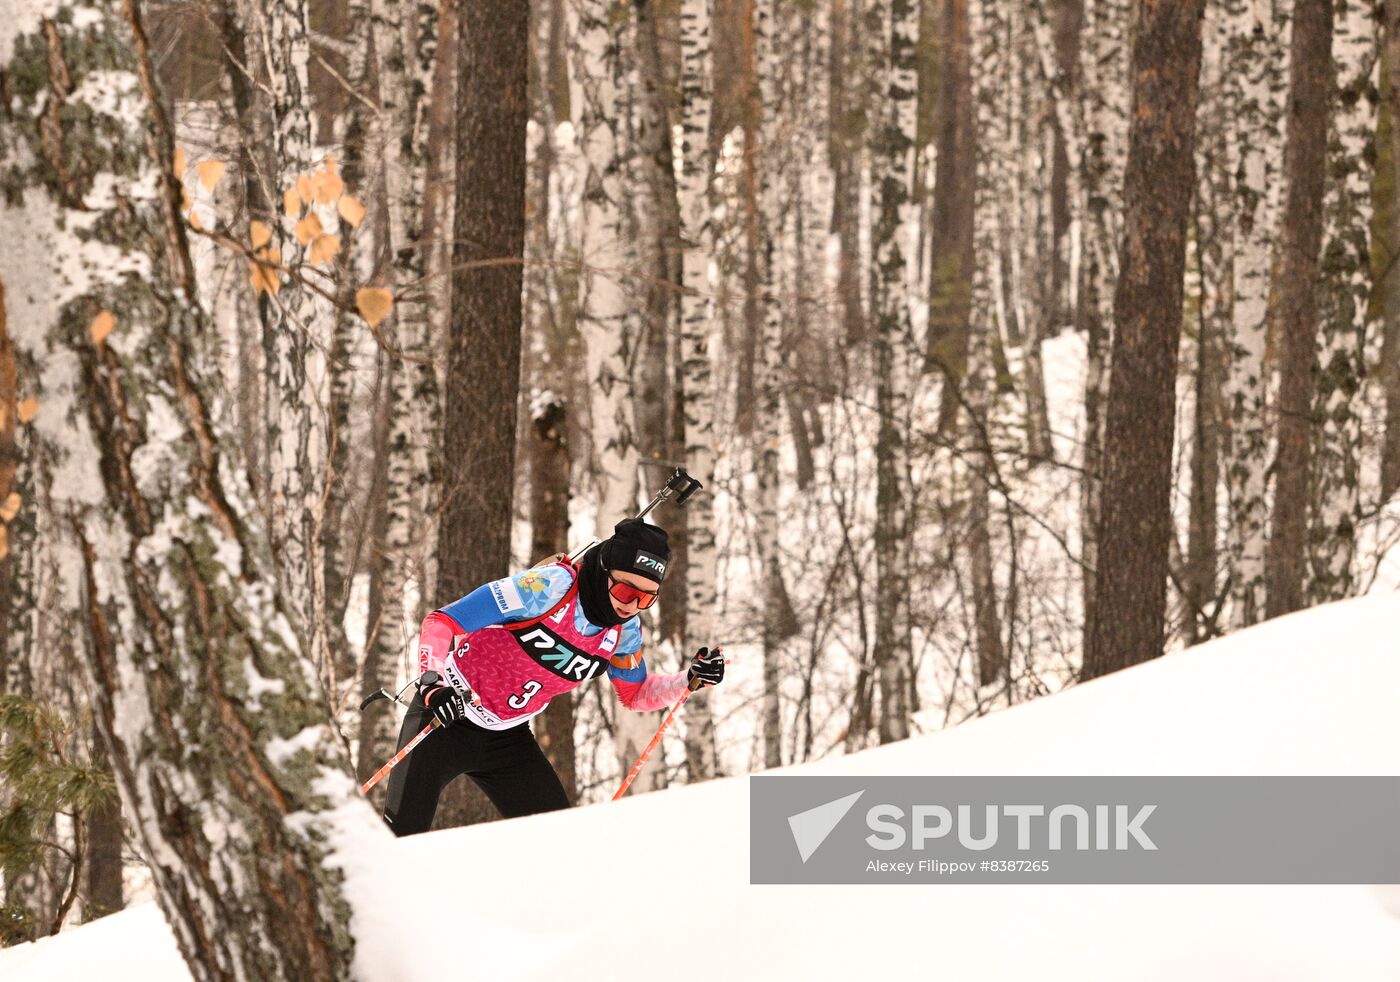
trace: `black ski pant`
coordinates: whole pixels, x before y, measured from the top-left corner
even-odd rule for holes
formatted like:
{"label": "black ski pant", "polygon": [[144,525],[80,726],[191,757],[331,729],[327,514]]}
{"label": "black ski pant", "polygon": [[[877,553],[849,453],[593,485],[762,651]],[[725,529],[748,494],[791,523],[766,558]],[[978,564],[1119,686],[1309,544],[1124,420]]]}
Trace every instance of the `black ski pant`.
{"label": "black ski pant", "polygon": [[[384,818],[396,835],[403,836],[430,830],[441,792],[452,780],[465,773],[481,788],[503,817],[509,818],[570,807],[567,795],[557,775],[535,739],[527,722],[505,730],[488,730],[464,719],[432,732],[390,773]],[[402,747],[432,721],[431,714],[416,696],[401,729],[398,746]]]}

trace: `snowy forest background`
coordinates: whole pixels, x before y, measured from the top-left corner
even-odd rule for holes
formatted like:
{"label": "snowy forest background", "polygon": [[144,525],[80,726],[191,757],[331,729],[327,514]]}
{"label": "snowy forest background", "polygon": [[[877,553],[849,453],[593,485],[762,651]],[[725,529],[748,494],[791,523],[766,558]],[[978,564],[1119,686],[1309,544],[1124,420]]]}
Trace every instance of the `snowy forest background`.
{"label": "snowy forest background", "polygon": [[[648,665],[674,672],[699,644],[725,644],[732,660],[726,684],[689,702],[637,792],[844,753],[944,727],[1310,605],[1396,585],[1400,520],[1400,212],[1396,200],[1400,3],[1329,0],[556,0],[408,4],[384,0],[5,0],[0,18],[0,673],[4,941],[30,940],[154,890],[190,963],[257,977],[342,978],[350,944],[324,826],[393,750],[399,718],[383,703],[360,716],[360,696],[407,681],[420,618],[481,583],[605,535],[682,464],[707,491],[651,516],[670,531],[678,557],[649,627]],[[600,684],[554,702],[534,728],[576,801],[605,801],[660,719],[622,711]],[[491,807],[463,782],[446,795],[440,825],[491,819]]]}

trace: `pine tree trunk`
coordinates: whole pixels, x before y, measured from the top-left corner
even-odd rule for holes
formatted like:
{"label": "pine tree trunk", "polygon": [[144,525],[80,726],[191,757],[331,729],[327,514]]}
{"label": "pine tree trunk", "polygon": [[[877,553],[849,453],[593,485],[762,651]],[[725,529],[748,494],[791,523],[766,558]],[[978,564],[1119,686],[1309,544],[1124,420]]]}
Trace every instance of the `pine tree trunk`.
{"label": "pine tree trunk", "polygon": [[[83,862],[81,899],[84,921],[91,921],[122,909],[124,905],[123,890],[123,855],[124,835],[120,801],[116,801],[86,809],[82,819],[86,827],[87,852]],[[90,764],[96,769],[112,774],[111,762],[104,745],[100,728],[94,724],[91,740]]]}
{"label": "pine tree trunk", "polygon": [[[531,555],[538,558],[568,552],[568,515],[570,462],[566,436],[567,430],[566,408],[561,401],[551,400],[535,407],[530,429],[530,477]],[[533,724],[536,738],[558,775],[571,802],[577,801],[574,731],[574,696],[570,693],[551,700],[546,709]]]}
{"label": "pine tree trunk", "polygon": [[1272,294],[1281,352],[1277,415],[1278,451],[1275,466],[1275,493],[1266,561],[1267,617],[1274,617],[1302,608],[1303,597],[1314,381],[1318,361],[1317,344],[1316,280],[1321,243],[1328,114],[1334,83],[1331,49],[1333,27],[1332,0],[1297,0],[1294,13],[1283,177],[1287,184],[1282,223],[1281,252]]}
{"label": "pine tree trunk", "polygon": [[940,371],[944,386],[939,418],[939,432],[946,435],[959,414],[962,379],[966,370],[973,265],[977,106],[974,99],[972,77],[972,39],[968,0],[942,0],[942,62],[937,108],[937,153],[933,211],[932,283],[924,371]]}
{"label": "pine tree trunk", "polygon": [[1329,130],[1323,210],[1324,234],[1316,296],[1320,335],[1320,362],[1313,399],[1314,447],[1311,457],[1307,600],[1313,604],[1343,599],[1356,593],[1355,557],[1361,508],[1360,450],[1362,443],[1361,387],[1365,376],[1371,281],[1369,232],[1372,218],[1371,190],[1374,177],[1378,48],[1373,5],[1365,0],[1333,0],[1335,21],[1333,60],[1336,84]]}
{"label": "pine tree trunk", "polygon": [[[0,253],[0,280],[46,302],[10,319],[27,391],[41,407],[28,432],[52,482],[42,507],[57,520],[52,534],[79,550],[80,564],[63,572],[63,604],[80,612],[96,720],[110,749],[123,807],[153,874],[157,897],[195,979],[347,977],[353,948],[340,874],[326,859],[343,844],[341,833],[372,834],[377,822],[357,797],[314,674],[291,640],[289,608],[277,592],[272,554],[259,536],[236,440],[226,423],[215,331],[199,306],[171,162],[174,143],[157,99],[148,46],[133,5],[69,3],[22,22],[0,72],[11,81],[8,124],[0,133],[0,183],[28,192],[0,208],[0,238],[13,242],[18,229],[46,241],[43,250]],[[95,339],[104,311],[112,315],[110,337]]]}
{"label": "pine tree trunk", "polygon": [[[520,380],[522,317],[530,19],[527,0],[505,0],[490,4],[468,4],[458,8],[458,95],[451,320],[447,348],[447,382],[442,417],[444,476],[438,543],[437,607],[484,583],[510,574],[514,506],[517,406]],[[470,823],[494,814],[478,791],[461,779],[442,798],[435,827]],[[408,397],[417,409],[427,408],[421,391],[431,374],[422,372]]]}
{"label": "pine tree trunk", "polygon": [[1085,651],[1083,678],[1093,678],[1162,654],[1169,544],[1172,534],[1170,499],[1177,354],[1181,324],[1186,237],[1194,177],[1194,140],[1201,48],[1201,25],[1205,0],[1140,0],[1132,73],[1132,123],[1124,186],[1124,230],[1119,281],[1115,294],[1115,329],[1105,433],[1104,473],[1094,623]]}
{"label": "pine tree trunk", "polygon": [[1095,0],[1087,12],[1081,55],[1082,98],[1085,102],[1079,188],[1082,256],[1077,292],[1076,323],[1087,341],[1080,516],[1081,526],[1085,639],[1095,631],[1100,510],[1106,399],[1108,386],[1111,331],[1114,322],[1113,287],[1119,274],[1117,249],[1123,213],[1124,156],[1128,146],[1129,44],[1132,16],[1128,0]]}

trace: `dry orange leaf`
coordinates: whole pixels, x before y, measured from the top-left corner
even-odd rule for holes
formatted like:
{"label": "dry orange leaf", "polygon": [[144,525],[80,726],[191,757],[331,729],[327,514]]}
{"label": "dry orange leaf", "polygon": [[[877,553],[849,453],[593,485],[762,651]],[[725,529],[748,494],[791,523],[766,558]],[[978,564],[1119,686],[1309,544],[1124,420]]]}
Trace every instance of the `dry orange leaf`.
{"label": "dry orange leaf", "polygon": [[5,525],[0,525],[0,559],[4,559],[8,554],[8,546],[7,529]]}
{"label": "dry orange leaf", "polygon": [[322,172],[314,176],[313,181],[315,200],[318,204],[329,204],[335,201],[344,191],[344,182],[337,174]]}
{"label": "dry orange leaf", "polygon": [[356,298],[356,303],[358,311],[371,327],[378,326],[388,315],[392,309],[393,303],[393,296],[389,289],[366,287],[357,291]]}
{"label": "dry orange leaf", "polygon": [[17,407],[17,416],[21,424],[27,424],[36,416],[39,408],[39,403],[37,399],[33,397],[29,397],[20,402]]}
{"label": "dry orange leaf", "polygon": [[298,222],[294,230],[295,236],[299,243],[305,246],[324,231],[319,219],[314,212],[309,212],[302,220]]}
{"label": "dry orange leaf", "polygon": [[281,261],[280,249],[274,246],[269,246],[260,250],[256,255],[271,265],[264,265],[254,261],[250,261],[250,282],[257,293],[265,291],[275,295],[280,291],[280,277],[279,270],[275,267],[280,265]]}
{"label": "dry orange leaf", "polygon": [[295,188],[289,188],[284,195],[284,211],[287,217],[295,219],[300,215],[301,205],[301,197]]}
{"label": "dry orange leaf", "polygon": [[352,227],[358,227],[365,217],[366,209],[356,198],[350,195],[344,195],[338,200],[337,209],[341,217]]}
{"label": "dry orange leaf", "polygon": [[340,252],[341,244],[338,236],[330,234],[323,234],[314,239],[310,246],[308,254],[309,261],[313,263],[324,263],[329,262]]}
{"label": "dry orange leaf", "polygon": [[205,160],[196,165],[199,178],[206,190],[213,191],[225,173],[226,164],[222,161],[216,160]]}
{"label": "dry orange leaf", "polygon": [[201,219],[199,217],[197,212],[192,209],[189,216],[189,223],[192,228],[197,231],[203,228]]}
{"label": "dry orange leaf", "polygon": [[189,212],[192,207],[192,203],[188,191],[182,190],[181,210],[184,212]]}
{"label": "dry orange leaf", "polygon": [[311,178],[304,175],[297,178],[295,188],[297,194],[302,202],[311,202],[314,198],[314,186]]}
{"label": "dry orange leaf", "polygon": [[106,338],[114,329],[116,322],[115,316],[109,311],[104,309],[97,314],[90,324],[89,332],[93,344],[98,346],[102,345]]}
{"label": "dry orange leaf", "polygon": [[183,147],[177,146],[175,150],[174,159],[174,171],[177,179],[182,179],[186,166],[186,153]]}
{"label": "dry orange leaf", "polygon": [[20,510],[22,501],[21,496],[18,492],[12,492],[0,506],[0,519],[7,523],[13,520]]}
{"label": "dry orange leaf", "polygon": [[260,249],[270,241],[271,235],[271,230],[269,226],[260,221],[255,220],[250,223],[250,229],[251,245],[254,250]]}
{"label": "dry orange leaf", "polygon": [[335,155],[328,155],[325,159],[325,169],[327,173],[334,174],[338,174],[338,167]]}

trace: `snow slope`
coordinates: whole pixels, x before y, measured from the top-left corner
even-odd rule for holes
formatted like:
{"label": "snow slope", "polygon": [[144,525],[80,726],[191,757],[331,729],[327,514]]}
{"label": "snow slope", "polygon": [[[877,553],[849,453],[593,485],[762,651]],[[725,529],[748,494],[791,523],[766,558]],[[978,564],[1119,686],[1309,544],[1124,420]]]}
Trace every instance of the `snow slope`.
{"label": "snow slope", "polygon": [[[781,979],[924,975],[960,979],[1045,979],[1400,980],[1400,886],[955,886],[924,882],[897,886],[748,886],[748,780],[738,777],[581,809],[398,840],[362,825],[348,870],[360,970],[376,982],[440,982],[442,978]],[[932,736],[790,770],[817,774],[1400,774],[1400,594],[1384,594],[1310,610]],[[0,951],[0,979],[11,982],[98,977],[162,982],[189,978],[157,909],[148,903],[34,945]]]}

